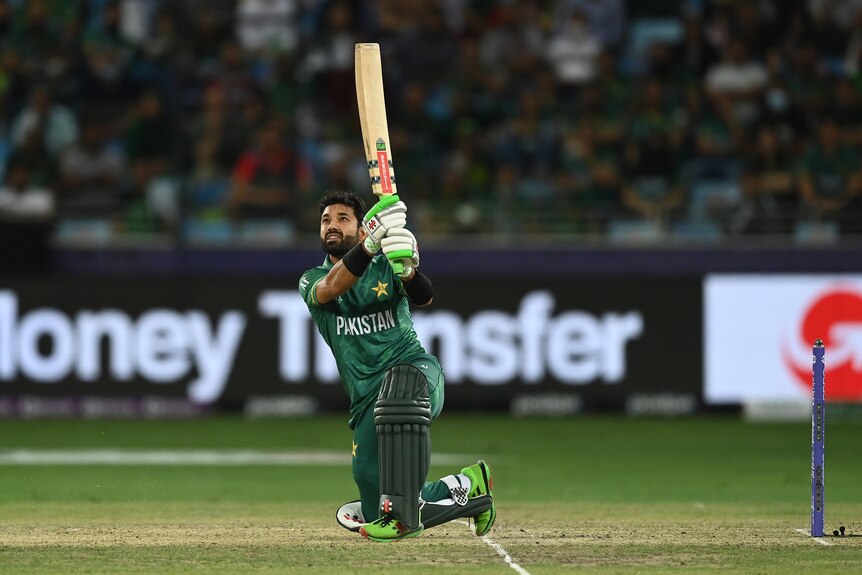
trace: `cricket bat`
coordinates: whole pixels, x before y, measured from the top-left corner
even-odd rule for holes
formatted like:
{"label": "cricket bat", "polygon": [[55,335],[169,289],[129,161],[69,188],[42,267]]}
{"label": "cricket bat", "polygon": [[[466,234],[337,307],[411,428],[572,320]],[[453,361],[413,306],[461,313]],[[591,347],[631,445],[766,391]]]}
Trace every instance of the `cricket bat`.
{"label": "cricket bat", "polygon": [[355,45],[355,77],[358,106],[362,135],[373,194],[380,196],[389,196],[397,193],[386,114],[380,48],[378,43],[360,43]]}

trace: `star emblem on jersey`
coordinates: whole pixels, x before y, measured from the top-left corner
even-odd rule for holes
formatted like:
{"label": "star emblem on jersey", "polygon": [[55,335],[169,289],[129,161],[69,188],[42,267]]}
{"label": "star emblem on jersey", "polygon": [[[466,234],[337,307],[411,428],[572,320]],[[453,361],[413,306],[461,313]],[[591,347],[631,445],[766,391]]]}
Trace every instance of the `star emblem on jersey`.
{"label": "star emblem on jersey", "polygon": [[378,280],[376,287],[372,287],[371,290],[376,292],[378,300],[382,295],[388,295],[386,288],[388,287],[388,283],[383,283]]}
{"label": "star emblem on jersey", "polygon": [[353,441],[352,444],[352,456],[355,457],[358,446],[358,444],[355,444]]}

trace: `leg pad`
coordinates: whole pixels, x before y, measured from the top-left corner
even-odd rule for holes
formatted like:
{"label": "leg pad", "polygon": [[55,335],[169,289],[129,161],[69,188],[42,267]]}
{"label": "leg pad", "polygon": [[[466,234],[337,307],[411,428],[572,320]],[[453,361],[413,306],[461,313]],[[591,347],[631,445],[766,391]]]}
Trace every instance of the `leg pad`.
{"label": "leg pad", "polygon": [[425,502],[422,508],[422,523],[426,529],[432,527],[460,518],[469,518],[477,515],[490,509],[493,501],[492,496],[486,495],[469,499],[465,505],[459,505],[453,500],[449,499],[442,502]]}
{"label": "leg pad", "polygon": [[408,528],[415,529],[420,525],[419,508],[420,501],[419,496],[430,466],[430,437],[431,413],[428,387],[424,374],[418,369],[408,364],[399,364],[390,369],[385,376],[374,410],[375,424],[377,433],[380,468],[380,515],[393,514]]}

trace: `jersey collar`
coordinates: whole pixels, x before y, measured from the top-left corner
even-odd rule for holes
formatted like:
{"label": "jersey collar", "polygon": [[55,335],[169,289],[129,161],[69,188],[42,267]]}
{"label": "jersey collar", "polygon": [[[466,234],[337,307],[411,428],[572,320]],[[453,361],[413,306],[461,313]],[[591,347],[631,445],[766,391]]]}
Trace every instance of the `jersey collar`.
{"label": "jersey collar", "polygon": [[334,265],[334,264],[331,260],[329,254],[327,254],[324,259],[323,266],[327,269],[331,269]]}

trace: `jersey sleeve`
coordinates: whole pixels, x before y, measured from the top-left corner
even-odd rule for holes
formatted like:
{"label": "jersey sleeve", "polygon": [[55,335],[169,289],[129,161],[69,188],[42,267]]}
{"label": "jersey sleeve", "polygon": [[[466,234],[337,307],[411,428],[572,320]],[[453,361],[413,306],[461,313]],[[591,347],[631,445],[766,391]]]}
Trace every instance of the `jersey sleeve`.
{"label": "jersey sleeve", "polygon": [[400,277],[393,273],[392,276],[395,287],[398,294],[405,298],[408,298],[403,282]]}
{"label": "jersey sleeve", "polygon": [[299,281],[299,291],[308,308],[313,308],[321,305],[317,299],[316,288],[317,284],[328,274],[327,270],[322,268],[317,268],[307,271],[302,275]]}

